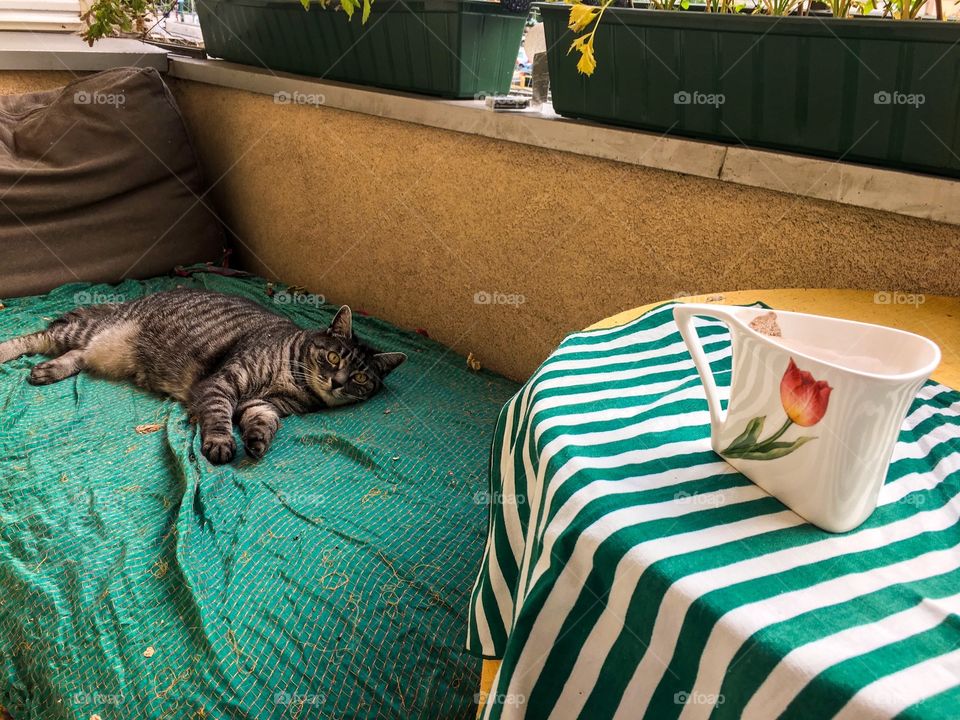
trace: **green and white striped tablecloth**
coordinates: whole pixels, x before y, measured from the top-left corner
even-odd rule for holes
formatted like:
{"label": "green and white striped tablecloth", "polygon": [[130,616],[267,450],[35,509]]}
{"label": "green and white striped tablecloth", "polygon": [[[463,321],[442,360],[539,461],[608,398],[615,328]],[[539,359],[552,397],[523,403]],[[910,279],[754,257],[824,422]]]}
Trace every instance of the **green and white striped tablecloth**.
{"label": "green and white striped tablecloth", "polygon": [[[491,718],[755,718],[960,718],[960,393],[928,382],[909,409],[875,513],[857,530],[834,536],[808,524],[724,463],[710,448],[708,410],[700,381],[667,304],[622,327],[570,335],[501,412],[491,452],[491,518],[486,551],[471,601],[468,650],[502,661],[484,716]],[[696,322],[722,394],[729,389],[730,359],[729,334],[721,323],[701,319]]]}

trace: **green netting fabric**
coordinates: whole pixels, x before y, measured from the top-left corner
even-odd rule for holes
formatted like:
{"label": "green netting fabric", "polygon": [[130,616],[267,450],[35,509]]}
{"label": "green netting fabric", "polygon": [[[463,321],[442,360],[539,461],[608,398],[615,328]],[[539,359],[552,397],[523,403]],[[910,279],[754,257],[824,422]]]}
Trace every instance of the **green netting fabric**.
{"label": "green netting fabric", "polygon": [[[49,387],[31,387],[24,380],[36,357],[0,365],[0,701],[16,718],[192,718],[469,717],[478,681],[477,662],[462,650],[469,594],[486,535],[486,475],[490,433],[498,411],[517,386],[499,377],[468,371],[462,359],[429,340],[370,318],[355,316],[356,332],[376,347],[407,352],[410,360],[390,377],[388,390],[364,405],[288,419],[264,461],[235,460],[231,466],[213,467],[199,453],[199,436],[182,405],[127,385],[80,375]],[[309,328],[328,324],[334,307],[270,301],[264,281],[202,274],[190,279],[161,279],[110,286],[68,285],[43,296],[10,300],[0,314],[0,339],[22,334],[82,302],[125,299],[185,284],[254,297]]]}

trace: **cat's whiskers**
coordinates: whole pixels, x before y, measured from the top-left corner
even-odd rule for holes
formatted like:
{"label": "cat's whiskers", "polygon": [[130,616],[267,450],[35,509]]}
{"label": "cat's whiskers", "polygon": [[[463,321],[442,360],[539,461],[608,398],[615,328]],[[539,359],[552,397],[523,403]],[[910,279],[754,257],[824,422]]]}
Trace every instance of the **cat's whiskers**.
{"label": "cat's whiskers", "polygon": [[298,380],[313,390],[326,400],[333,396],[330,393],[332,384],[328,381],[324,383],[318,372],[313,368],[307,368],[303,370],[291,366],[289,371],[292,378],[296,381]]}

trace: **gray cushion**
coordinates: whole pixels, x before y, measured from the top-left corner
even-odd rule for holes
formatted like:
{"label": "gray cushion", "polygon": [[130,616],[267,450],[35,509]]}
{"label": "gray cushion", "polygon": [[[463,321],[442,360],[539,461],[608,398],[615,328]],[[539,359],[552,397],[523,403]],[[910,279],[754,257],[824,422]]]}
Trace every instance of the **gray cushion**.
{"label": "gray cushion", "polygon": [[121,68],[81,78],[58,90],[0,98],[0,297],[41,293],[66,282],[81,280],[115,282],[127,277],[141,278],[168,272],[174,265],[216,260],[224,247],[223,232],[206,199],[198,201],[205,188],[197,160],[178,108],[159,74],[153,69]]}

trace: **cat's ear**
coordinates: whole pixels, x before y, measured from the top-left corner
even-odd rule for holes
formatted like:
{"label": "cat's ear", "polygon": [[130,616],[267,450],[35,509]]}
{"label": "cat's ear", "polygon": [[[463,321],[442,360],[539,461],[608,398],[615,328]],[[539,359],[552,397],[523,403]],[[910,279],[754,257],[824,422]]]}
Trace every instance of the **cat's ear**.
{"label": "cat's ear", "polygon": [[373,356],[373,362],[381,379],[398,367],[408,358],[403,352],[386,352],[384,353],[378,353]]}
{"label": "cat's ear", "polygon": [[346,339],[352,339],[352,311],[347,305],[343,305],[338,311],[332,321],[330,327],[330,332],[334,335]]}

